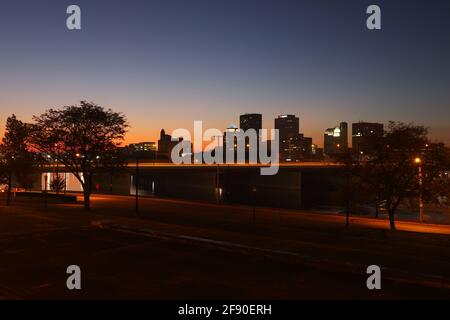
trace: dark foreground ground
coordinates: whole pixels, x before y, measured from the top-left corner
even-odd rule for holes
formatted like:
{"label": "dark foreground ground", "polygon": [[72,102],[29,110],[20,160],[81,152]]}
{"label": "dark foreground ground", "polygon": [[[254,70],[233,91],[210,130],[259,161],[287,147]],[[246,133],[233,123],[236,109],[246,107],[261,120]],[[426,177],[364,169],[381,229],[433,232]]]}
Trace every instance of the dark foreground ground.
{"label": "dark foreground ground", "polygon": [[[358,218],[352,219],[350,228],[345,228],[344,217],[285,210],[257,208],[254,216],[252,207],[230,206],[161,199],[141,199],[139,215],[134,213],[134,199],[129,197],[95,196],[91,212],[83,212],[81,204],[65,204],[49,203],[47,210],[39,200],[16,199],[11,207],[5,207],[3,197],[0,204],[0,299],[70,299],[74,298],[95,299],[217,299],[342,299],[391,298],[450,299],[450,227],[399,222],[399,229],[408,231],[389,232],[387,221]],[[69,291],[66,287],[66,267],[74,264],[80,266],[82,271],[82,291]],[[382,290],[369,291],[366,286],[366,267],[373,264],[382,267]]]}

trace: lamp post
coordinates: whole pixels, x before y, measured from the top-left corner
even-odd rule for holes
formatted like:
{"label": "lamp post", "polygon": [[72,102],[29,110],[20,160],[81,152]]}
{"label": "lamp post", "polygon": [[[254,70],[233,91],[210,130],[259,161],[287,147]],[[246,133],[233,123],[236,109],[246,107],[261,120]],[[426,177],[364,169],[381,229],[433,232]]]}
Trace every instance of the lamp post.
{"label": "lamp post", "polygon": [[[216,172],[216,183],[215,188],[216,200],[217,204],[220,204],[220,191],[219,193],[220,185],[220,161],[217,161]],[[219,135],[215,136],[215,138],[216,140],[217,138],[217,149],[213,152],[217,153],[220,147],[220,140],[221,136]]]}
{"label": "lamp post", "polygon": [[256,194],[257,190],[256,186],[253,186],[252,191],[253,213],[253,223],[256,224]]}
{"label": "lamp post", "polygon": [[45,182],[44,189],[44,208],[47,208],[47,202],[48,182],[49,178],[48,174],[45,174],[44,179],[44,184]]}
{"label": "lamp post", "polygon": [[423,193],[423,183],[422,164],[422,159],[418,157],[417,156],[414,160],[415,164],[419,165],[418,166],[418,170],[419,188],[419,221],[422,222],[424,221],[424,212]]}
{"label": "lamp post", "polygon": [[139,209],[138,205],[139,203],[139,158],[137,154],[136,157],[136,164],[135,183],[135,210],[136,214],[138,213]]}

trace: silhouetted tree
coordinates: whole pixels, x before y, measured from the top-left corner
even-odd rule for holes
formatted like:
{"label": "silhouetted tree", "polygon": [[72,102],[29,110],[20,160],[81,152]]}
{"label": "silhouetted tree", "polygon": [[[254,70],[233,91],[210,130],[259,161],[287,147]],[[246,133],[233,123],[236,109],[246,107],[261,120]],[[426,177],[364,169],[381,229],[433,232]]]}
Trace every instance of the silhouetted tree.
{"label": "silhouetted tree", "polygon": [[442,143],[429,143],[426,147],[423,156],[422,166],[423,176],[423,200],[427,203],[433,203],[438,202],[438,197],[445,197],[450,198],[450,179],[448,175],[450,168],[450,149]]}
{"label": "silhouetted tree", "polygon": [[27,144],[27,139],[30,131],[28,125],[17,119],[15,115],[13,115],[7,119],[5,133],[0,146],[0,169],[3,182],[8,185],[6,203],[10,206],[11,198],[11,193],[13,185],[13,177],[17,180],[16,184],[19,186],[29,187],[29,177],[35,163],[33,153],[29,151]]}
{"label": "silhouetted tree", "polygon": [[430,199],[436,191],[436,180],[448,166],[448,149],[442,144],[430,144],[427,137],[427,131],[426,127],[396,122],[390,122],[388,128],[383,137],[374,137],[369,140],[367,160],[362,167],[361,176],[366,185],[379,201],[383,201],[388,212],[391,230],[395,230],[395,214],[402,201],[408,198],[419,198],[419,188],[418,165],[414,160],[420,157],[422,165],[424,199]]}
{"label": "silhouetted tree", "polygon": [[50,156],[61,164],[76,177],[82,186],[84,195],[84,206],[86,210],[90,210],[90,198],[93,186],[93,175],[100,172],[123,166],[123,161],[120,156],[118,147],[124,138],[128,125],[124,115],[102,107],[93,103],[81,101],[80,106],[66,106],[58,110],[51,109],[39,116],[34,117],[33,133],[30,141],[36,149]]}

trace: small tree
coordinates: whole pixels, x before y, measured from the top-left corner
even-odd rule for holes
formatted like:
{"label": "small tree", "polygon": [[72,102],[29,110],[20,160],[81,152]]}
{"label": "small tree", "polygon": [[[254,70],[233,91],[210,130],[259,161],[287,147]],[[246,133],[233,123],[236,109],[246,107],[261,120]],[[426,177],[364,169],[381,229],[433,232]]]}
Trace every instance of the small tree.
{"label": "small tree", "polygon": [[90,198],[93,186],[93,175],[103,171],[122,166],[123,162],[119,155],[118,148],[123,140],[128,126],[126,119],[121,113],[114,112],[110,109],[106,110],[102,107],[82,100],[79,106],[66,106],[58,110],[51,109],[39,116],[34,117],[33,133],[30,141],[35,148],[61,163],[65,168],[75,176],[82,186],[84,195],[84,206],[86,210],[90,210]]}
{"label": "small tree", "polygon": [[29,176],[33,169],[33,165],[35,164],[34,154],[29,151],[26,141],[30,132],[30,126],[17,119],[15,115],[13,115],[7,119],[5,133],[0,146],[0,169],[3,182],[8,186],[6,203],[10,206],[11,198],[11,194],[13,183],[13,178],[17,179],[16,184],[25,186],[29,186]]}
{"label": "small tree", "polygon": [[59,175],[56,175],[52,180],[50,183],[50,189],[56,193],[58,193],[57,194],[65,189],[66,181],[64,178]]}

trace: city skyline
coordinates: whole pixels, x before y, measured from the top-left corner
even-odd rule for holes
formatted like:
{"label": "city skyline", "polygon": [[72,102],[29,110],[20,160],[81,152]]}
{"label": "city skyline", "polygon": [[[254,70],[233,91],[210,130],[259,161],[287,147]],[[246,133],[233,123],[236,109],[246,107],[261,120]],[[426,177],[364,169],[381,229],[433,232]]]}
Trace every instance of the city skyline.
{"label": "city skyline", "polygon": [[323,129],[343,121],[350,123],[365,121],[385,123],[390,120],[412,122],[430,127],[430,137],[450,143],[450,130],[446,122],[450,115],[448,84],[450,80],[449,45],[447,40],[450,24],[446,16],[449,6],[447,1],[435,1],[431,7],[426,1],[409,2],[405,1],[377,1],[383,11],[383,30],[372,32],[365,27],[367,1],[323,1],[320,6],[313,1],[283,1],[275,6],[273,1],[213,1],[195,1],[188,4],[181,1],[131,1],[124,12],[119,1],[76,1],[82,11],[82,31],[69,31],[65,26],[67,1],[48,1],[43,2],[17,1],[4,4],[0,17],[0,34],[3,46],[0,56],[0,136],[3,132],[6,117],[13,113],[25,121],[51,107],[75,104],[82,100],[87,100],[126,114],[131,125],[125,142],[156,141],[162,122],[167,132],[180,127],[188,127],[195,120],[202,120],[206,126],[224,129],[230,124],[239,122],[235,115],[246,113],[263,113],[263,128],[273,128],[273,119],[282,114],[294,114],[300,117],[301,131],[322,146]]}
{"label": "city skyline", "polygon": [[[348,134],[346,138],[349,149],[353,148],[354,142],[354,137],[352,137],[352,131],[356,130],[355,128],[351,129],[356,125],[362,125],[366,124],[380,126],[382,128],[387,126],[390,122],[380,122],[361,120],[354,122],[350,122],[343,120],[333,124],[337,127],[343,123],[350,125],[353,125],[346,129]],[[173,132],[166,130],[166,126],[162,126],[158,131],[158,135],[153,141],[152,139],[131,141],[132,142],[125,141],[124,146],[127,146],[135,144],[150,143],[157,144],[161,131],[166,132],[169,136]],[[313,144],[323,149],[324,145],[324,135],[326,135],[328,131],[336,127],[331,128],[323,128],[322,132],[320,137],[317,137],[317,141],[313,139]],[[226,131],[231,128],[244,129],[238,125],[239,121],[235,122],[231,123],[224,128],[216,128],[222,131],[225,136]],[[281,114],[271,120],[275,124],[277,119],[288,117],[294,117],[298,120],[302,119],[298,115],[292,114]],[[276,129],[276,125],[273,125],[269,127],[262,127],[261,129],[265,130]],[[254,115],[257,113],[247,114],[249,113],[244,113],[237,116],[240,117],[247,115]],[[210,141],[204,141],[204,146],[210,144]],[[299,125],[299,131],[302,131],[301,122]],[[442,141],[436,139],[436,142],[444,142]],[[210,128],[203,128],[203,130],[212,129]],[[262,115],[263,123],[264,121],[264,115]],[[301,132],[297,132],[300,134],[306,136]],[[271,140],[269,135],[267,140]],[[189,130],[192,136],[192,130]],[[416,124],[420,126],[420,123]],[[174,141],[178,141],[176,138]],[[256,129],[257,131],[260,129]]]}

